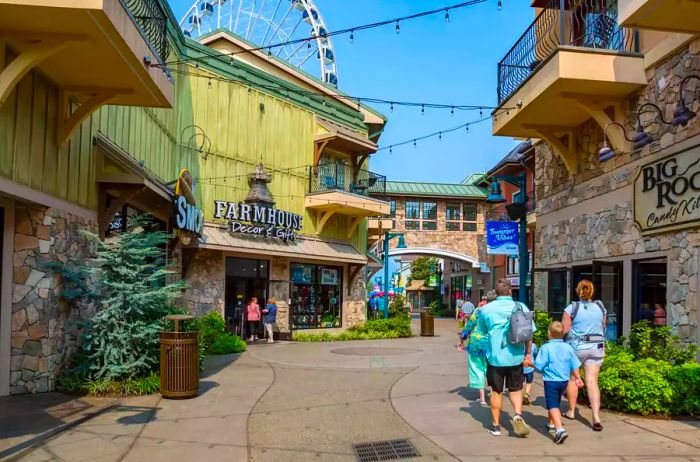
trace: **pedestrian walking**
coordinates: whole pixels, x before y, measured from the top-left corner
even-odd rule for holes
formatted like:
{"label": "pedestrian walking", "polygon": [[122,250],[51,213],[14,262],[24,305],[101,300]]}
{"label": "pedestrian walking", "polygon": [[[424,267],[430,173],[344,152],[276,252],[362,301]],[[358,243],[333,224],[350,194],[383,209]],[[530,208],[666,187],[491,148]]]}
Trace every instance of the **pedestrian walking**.
{"label": "pedestrian walking", "polygon": [[486,406],[487,404],[485,397],[487,363],[486,356],[488,349],[488,341],[487,334],[479,329],[479,322],[482,308],[476,308],[468,320],[460,336],[460,349],[463,349],[465,340],[468,362],[468,369],[469,387],[479,391],[479,401],[481,405]]}
{"label": "pedestrian walking", "polygon": [[[510,343],[509,336],[513,324],[512,319],[514,315],[530,313],[528,308],[524,304],[513,302],[511,284],[507,279],[498,279],[496,286],[497,298],[482,309],[482,314],[479,319],[479,329],[488,334],[487,366],[486,381],[492,390],[490,401],[492,421],[492,427],[489,432],[495,436],[501,436],[500,423],[502,404],[502,396],[505,389],[509,389],[509,397],[515,414],[512,420],[513,427],[517,436],[525,437],[530,434],[530,429],[523,419],[522,414],[523,362],[530,362],[531,339],[518,343]],[[530,334],[535,330],[534,322],[532,322]]]}
{"label": "pedestrian walking", "polygon": [[[523,369],[524,381],[523,405],[530,405],[533,401],[531,397],[532,385],[534,380],[534,376],[535,368],[531,365],[524,365]],[[537,345],[533,343],[531,347],[531,358],[533,361],[537,357],[538,351]]]}
{"label": "pedestrian walking", "polygon": [[[571,303],[565,310],[563,316],[564,331],[567,341],[573,348],[584,369],[585,375],[585,384],[593,416],[591,428],[595,431],[602,431],[603,427],[600,418],[600,392],[598,382],[599,373],[605,354],[605,328],[607,316],[607,311],[600,300],[593,301],[595,290],[593,283],[588,280],[583,280],[578,283],[576,290],[580,301]],[[569,404],[569,408],[564,417],[571,420],[575,419],[577,401],[579,388],[573,380],[568,384],[567,397]]]}
{"label": "pedestrian walking", "polygon": [[248,326],[249,334],[249,341],[253,342],[254,341],[258,340],[257,333],[261,313],[257,298],[253,296],[248,304],[246,309]]}
{"label": "pedestrian walking", "polygon": [[383,296],[378,296],[376,301],[375,318],[379,317],[381,314],[381,316],[386,318],[387,316],[386,310],[387,310],[386,304]]}
{"label": "pedestrian walking", "polygon": [[470,319],[473,314],[475,310],[475,306],[474,305],[471,301],[470,299],[465,299],[464,301],[463,299],[462,309],[464,313],[465,324],[466,326],[466,322]]}
{"label": "pedestrian walking", "polygon": [[464,302],[461,298],[457,298],[455,305],[455,319],[458,321],[460,330],[464,328],[466,322],[465,315],[463,308]]}
{"label": "pedestrian walking", "polygon": [[555,321],[549,325],[548,332],[549,341],[542,346],[534,362],[534,366],[542,373],[544,383],[545,399],[549,417],[548,428],[554,432],[554,442],[561,445],[569,436],[563,426],[560,408],[561,398],[567,390],[571,381],[578,387],[583,386],[579,370],[581,363],[572,347],[563,341],[564,333],[564,327],[561,322]]}
{"label": "pedestrian walking", "polygon": [[265,309],[263,311],[263,322],[267,337],[267,343],[274,343],[273,334],[273,326],[276,322],[277,309],[276,300],[274,297],[270,297],[267,302]]}
{"label": "pedestrian walking", "polygon": [[370,314],[371,318],[373,319],[377,319],[377,299],[376,295],[372,295],[369,300]]}

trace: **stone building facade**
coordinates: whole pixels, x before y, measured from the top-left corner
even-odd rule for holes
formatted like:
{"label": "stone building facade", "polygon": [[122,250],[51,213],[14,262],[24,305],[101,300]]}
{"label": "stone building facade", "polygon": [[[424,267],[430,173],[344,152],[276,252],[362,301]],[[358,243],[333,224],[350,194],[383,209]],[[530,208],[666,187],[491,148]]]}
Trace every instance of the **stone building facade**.
{"label": "stone building facade", "polygon": [[[644,319],[654,321],[653,308],[659,304],[665,311],[665,321],[685,342],[697,342],[700,334],[698,328],[698,297],[700,250],[700,220],[658,228],[641,226],[639,217],[662,213],[661,200],[644,201],[640,193],[645,172],[671,161],[673,166],[681,156],[700,159],[700,118],[695,117],[685,127],[664,123],[652,107],[648,107],[640,115],[642,127],[655,141],[639,150],[627,149],[606,162],[600,162],[598,153],[603,143],[603,133],[598,125],[590,121],[577,128],[578,170],[570,174],[548,144],[541,142],[536,145],[537,226],[535,260],[535,306],[546,307],[551,311],[562,311],[573,295],[573,288],[579,279],[593,277],[599,288],[598,297],[611,304],[618,317],[618,334],[627,334],[632,323]],[[680,82],[685,76],[700,75],[700,39],[683,44],[665,57],[646,60],[647,86],[624,101],[620,108],[625,120],[619,120],[630,135],[635,129],[638,108],[648,102],[659,106],[666,121],[670,121],[679,101]],[[683,97],[688,107],[697,113],[700,109],[697,89],[700,79],[694,78],[687,82]],[[688,183],[694,171],[692,165],[683,172],[672,171],[676,176],[668,179],[670,189],[672,180],[686,174],[679,184]]]}

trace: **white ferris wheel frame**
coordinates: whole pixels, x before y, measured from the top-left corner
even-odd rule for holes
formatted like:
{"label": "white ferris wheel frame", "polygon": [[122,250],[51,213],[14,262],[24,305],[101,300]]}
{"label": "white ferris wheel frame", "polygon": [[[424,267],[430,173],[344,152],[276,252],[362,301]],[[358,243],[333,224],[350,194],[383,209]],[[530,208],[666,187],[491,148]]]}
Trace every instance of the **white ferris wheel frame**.
{"label": "white ferris wheel frame", "polygon": [[[320,78],[324,83],[333,84],[330,80],[330,76],[334,75],[337,83],[338,76],[335,52],[330,35],[326,35],[328,31],[324,19],[312,0],[250,0],[248,2],[252,8],[248,11],[242,7],[247,0],[196,0],[186,12],[178,25],[190,35],[194,32],[199,37],[215,30],[211,25],[205,31],[202,25],[204,15],[200,13],[202,5],[209,4],[213,9],[206,15],[215,17],[216,29],[225,28],[235,34],[239,27],[239,21],[245,21],[244,16],[248,16],[248,24],[243,38],[250,41],[251,29],[255,21],[261,20],[268,25],[261,43],[253,43],[260,48],[280,42],[264,42],[278,35],[287,37],[283,41],[294,40],[293,35],[301,24],[307,19],[312,28],[314,39],[286,46],[277,47],[277,51],[269,50],[279,58],[303,69],[304,64],[315,55],[319,57],[320,73]],[[282,30],[283,24],[295,9],[299,15],[299,20],[289,32]],[[289,60],[302,51],[310,43],[315,43],[316,47],[307,54],[297,64]],[[273,18],[265,18],[260,15],[267,2],[276,3]],[[282,5],[286,1],[290,4],[278,24],[274,22],[277,13]],[[193,16],[197,18],[193,24],[188,23]],[[327,59],[327,50],[329,50],[333,59]],[[294,47],[291,54],[287,47]],[[287,54],[286,59],[282,55],[283,51]],[[257,2],[259,6],[257,12],[255,12]],[[307,18],[302,17],[305,10]],[[206,21],[213,23],[213,18]],[[228,12],[222,10],[229,8]],[[225,18],[228,13],[228,21]]]}

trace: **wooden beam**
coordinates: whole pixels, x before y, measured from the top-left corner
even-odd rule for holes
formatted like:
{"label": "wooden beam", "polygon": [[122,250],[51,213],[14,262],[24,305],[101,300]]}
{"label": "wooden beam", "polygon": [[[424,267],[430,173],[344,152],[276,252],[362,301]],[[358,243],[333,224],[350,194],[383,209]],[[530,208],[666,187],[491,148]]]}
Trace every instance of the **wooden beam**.
{"label": "wooden beam", "polygon": [[347,284],[346,285],[346,294],[350,295],[351,288],[359,272],[363,267],[363,265],[349,265],[349,271],[348,276],[349,274],[349,280]]}
{"label": "wooden beam", "polygon": [[329,142],[330,140],[328,139],[326,140],[318,141],[314,142],[314,166],[318,166],[321,157],[325,148]]}
{"label": "wooden beam", "polygon": [[317,234],[320,235],[325,227],[329,219],[334,215],[335,211],[333,210],[326,211],[317,211]]}
{"label": "wooden beam", "polygon": [[363,216],[356,216],[352,221],[350,226],[347,231],[346,235],[347,239],[350,239],[360,224],[364,221],[365,217]]}
{"label": "wooden beam", "polygon": [[[605,111],[602,105],[593,101],[576,99],[574,102],[576,104],[591,116],[601,128],[605,132],[605,128],[614,122]],[[618,126],[608,127],[606,135],[613,149],[618,152],[628,152],[631,150],[625,137],[624,131]]]}
{"label": "wooden beam", "polygon": [[560,157],[564,163],[570,175],[574,174],[578,168],[578,160],[575,149],[575,143],[574,132],[570,131],[567,136],[568,137],[567,144],[564,144],[554,133],[543,130],[538,130],[537,133],[539,138],[543,139],[551,146],[554,151],[554,153]]}
{"label": "wooden beam", "polygon": [[9,96],[16,86],[33,68],[46,59],[65,49],[68,43],[64,41],[41,41],[32,45],[22,52],[0,72],[0,107],[4,104]]}
{"label": "wooden beam", "polygon": [[67,142],[74,130],[88,117],[95,111],[117,94],[113,92],[98,93],[91,96],[88,100],[81,104],[75,111],[71,113],[69,97],[67,93],[63,91],[59,91],[58,117],[56,139],[57,146],[60,146]]}

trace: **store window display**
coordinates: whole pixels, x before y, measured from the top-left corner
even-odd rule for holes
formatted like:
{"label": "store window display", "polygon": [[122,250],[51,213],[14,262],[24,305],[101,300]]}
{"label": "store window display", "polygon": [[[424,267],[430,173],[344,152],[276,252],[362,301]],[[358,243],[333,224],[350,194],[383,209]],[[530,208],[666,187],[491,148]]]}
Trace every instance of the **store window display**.
{"label": "store window display", "polygon": [[292,329],[334,328],[342,326],[342,268],[320,265],[291,263],[291,300],[290,313]]}

